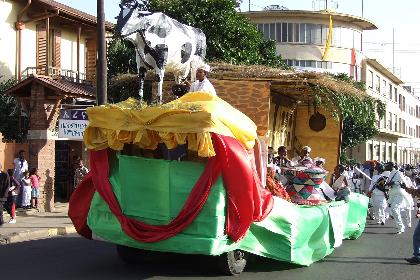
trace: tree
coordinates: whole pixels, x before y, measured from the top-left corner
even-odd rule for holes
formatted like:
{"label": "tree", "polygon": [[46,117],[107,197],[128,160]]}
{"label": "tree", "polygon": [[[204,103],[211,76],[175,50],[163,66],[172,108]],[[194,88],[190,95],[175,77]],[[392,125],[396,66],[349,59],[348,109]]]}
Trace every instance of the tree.
{"label": "tree", "polygon": [[[207,38],[207,51],[206,60],[213,62],[221,61],[236,64],[248,64],[265,65],[273,67],[288,68],[276,53],[276,46],[274,41],[264,39],[263,34],[244,16],[235,10],[239,1],[225,0],[146,0],[140,2],[140,8],[145,10],[154,11],[160,11],[175,19],[183,23],[202,29]],[[127,44],[118,40],[109,47],[109,59],[108,68],[111,76],[122,73],[126,73],[128,69],[135,72],[133,66],[133,62],[135,62],[134,49]],[[121,3],[125,5],[131,5],[133,1],[122,0]]]}
{"label": "tree", "polygon": [[17,101],[14,97],[4,94],[5,91],[17,83],[13,78],[8,80],[2,81],[0,83],[0,131],[3,135],[4,140],[8,141],[15,140],[20,141],[24,138],[24,133],[18,129],[20,126],[20,109],[19,105]]}
{"label": "tree", "polygon": [[181,22],[201,29],[206,34],[207,40],[207,54],[206,59],[209,61],[222,61],[234,64],[250,64],[264,65],[274,67],[287,68],[280,56],[276,55],[275,41],[266,41],[262,34],[246,17],[235,10],[238,1],[226,0],[148,0],[148,6],[151,11],[160,11]]}

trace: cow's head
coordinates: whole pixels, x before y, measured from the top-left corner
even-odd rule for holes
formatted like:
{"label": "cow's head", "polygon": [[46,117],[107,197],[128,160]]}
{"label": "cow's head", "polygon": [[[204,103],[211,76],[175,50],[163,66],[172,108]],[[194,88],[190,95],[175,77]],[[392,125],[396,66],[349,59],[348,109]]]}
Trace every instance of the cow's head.
{"label": "cow's head", "polygon": [[149,26],[143,26],[145,22],[140,23],[145,16],[152,14],[151,12],[139,10],[139,3],[136,1],[132,1],[125,4],[119,4],[121,10],[117,18],[117,24],[115,30],[116,34],[121,35],[119,36],[125,37],[130,35],[138,31],[143,31]]}

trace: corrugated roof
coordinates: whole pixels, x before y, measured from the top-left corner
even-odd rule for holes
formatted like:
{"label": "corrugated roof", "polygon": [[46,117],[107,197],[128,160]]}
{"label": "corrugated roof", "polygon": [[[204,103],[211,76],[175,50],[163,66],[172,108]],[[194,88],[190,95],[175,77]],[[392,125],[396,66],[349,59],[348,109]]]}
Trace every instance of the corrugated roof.
{"label": "corrugated roof", "polygon": [[14,86],[6,91],[5,94],[7,94],[19,97],[22,91],[25,87],[30,85],[34,82],[42,84],[46,87],[58,92],[60,94],[73,97],[78,97],[95,98],[96,94],[96,90],[93,86],[77,83],[61,78],[54,78],[47,76],[31,75]]}
{"label": "corrugated roof", "polygon": [[[84,20],[89,23],[95,25],[97,24],[97,18],[94,16],[66,5],[63,4],[52,0],[34,0],[37,2],[41,4],[47,5],[50,7],[58,9],[60,13],[60,15],[66,15],[70,17]],[[114,28],[114,24],[106,21],[105,25],[108,30],[112,30]]]}

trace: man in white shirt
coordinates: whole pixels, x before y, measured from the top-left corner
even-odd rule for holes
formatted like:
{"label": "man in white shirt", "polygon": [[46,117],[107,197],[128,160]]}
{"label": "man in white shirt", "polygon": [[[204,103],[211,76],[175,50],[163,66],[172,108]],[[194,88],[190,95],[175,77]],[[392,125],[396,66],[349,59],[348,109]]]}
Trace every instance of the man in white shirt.
{"label": "man in white shirt", "polygon": [[190,87],[189,91],[192,92],[196,92],[201,91],[211,93],[211,94],[216,96],[217,95],[215,90],[213,86],[209,80],[207,78],[207,73],[210,72],[210,66],[206,65],[202,65],[197,69],[196,74],[196,81],[191,84],[191,86],[188,82],[185,84],[190,85]]}
{"label": "man in white shirt", "polygon": [[13,163],[14,165],[14,177],[19,183],[22,178],[25,171],[29,171],[28,164],[28,163],[25,158],[24,154],[25,152],[24,150],[20,150],[17,158],[15,158]]}

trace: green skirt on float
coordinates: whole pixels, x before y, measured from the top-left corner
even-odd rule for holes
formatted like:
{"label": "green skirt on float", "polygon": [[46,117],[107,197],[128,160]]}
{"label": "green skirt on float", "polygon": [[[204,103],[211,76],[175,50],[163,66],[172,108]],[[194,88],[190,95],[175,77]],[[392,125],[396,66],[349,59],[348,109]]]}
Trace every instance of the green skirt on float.
{"label": "green skirt on float", "polygon": [[[365,226],[368,204],[368,198],[360,194],[352,193],[349,198],[349,203],[341,201],[315,206],[300,206],[275,197],[274,207],[267,218],[260,222],[252,224],[245,238],[237,243],[232,242],[225,234],[226,194],[222,178],[220,177],[212,188],[205,205],[194,221],[180,234],[162,241],[151,243],[145,243],[134,240],[123,232],[119,223],[99,194],[95,193],[88,216],[88,224],[96,237],[113,243],[148,250],[190,254],[219,255],[225,252],[240,249],[258,255],[282,261],[303,265],[308,265],[325,257],[341,244],[343,239],[357,239],[362,233]],[[156,225],[168,224],[181,210],[192,188],[204,169],[204,164],[197,162],[173,161],[120,155],[110,158],[110,180],[115,195],[124,214],[143,222]]]}

